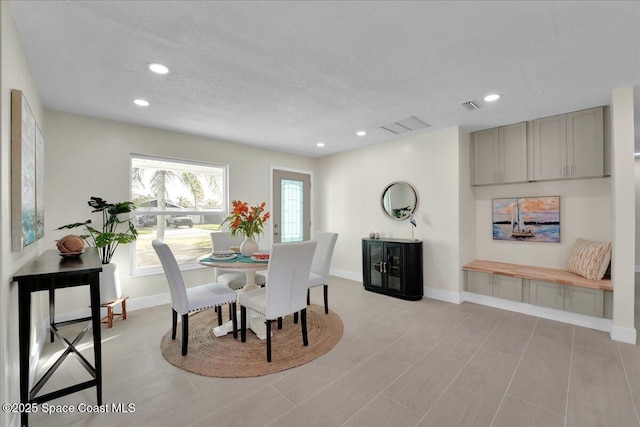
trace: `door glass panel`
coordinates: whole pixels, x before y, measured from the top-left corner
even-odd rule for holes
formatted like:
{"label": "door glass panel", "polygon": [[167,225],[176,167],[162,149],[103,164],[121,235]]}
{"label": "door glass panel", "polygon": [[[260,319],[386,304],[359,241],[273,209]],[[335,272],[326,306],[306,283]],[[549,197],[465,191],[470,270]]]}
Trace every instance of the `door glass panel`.
{"label": "door glass panel", "polygon": [[402,270],[400,262],[401,258],[401,248],[397,246],[387,246],[385,256],[386,260],[387,282],[387,288],[392,290],[401,291],[401,286],[402,281],[401,274]]}
{"label": "door glass panel", "polygon": [[281,184],[281,242],[296,242],[304,240],[303,229],[304,195],[304,189],[303,182],[294,180],[282,179]]}
{"label": "door glass panel", "polygon": [[382,287],[382,273],[380,270],[381,267],[380,264],[382,260],[382,245],[377,244],[375,245],[368,245],[369,250],[370,262],[370,285]]}

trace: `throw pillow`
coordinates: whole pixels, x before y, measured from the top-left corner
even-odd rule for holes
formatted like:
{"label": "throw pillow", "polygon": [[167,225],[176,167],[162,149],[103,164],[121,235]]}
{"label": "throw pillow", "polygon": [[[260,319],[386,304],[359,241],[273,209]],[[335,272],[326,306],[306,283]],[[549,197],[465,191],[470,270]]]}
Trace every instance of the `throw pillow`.
{"label": "throw pillow", "polygon": [[611,243],[601,242],[595,242],[578,238],[571,252],[565,268],[568,272],[574,273],[591,280],[601,280],[609,264],[611,257]]}

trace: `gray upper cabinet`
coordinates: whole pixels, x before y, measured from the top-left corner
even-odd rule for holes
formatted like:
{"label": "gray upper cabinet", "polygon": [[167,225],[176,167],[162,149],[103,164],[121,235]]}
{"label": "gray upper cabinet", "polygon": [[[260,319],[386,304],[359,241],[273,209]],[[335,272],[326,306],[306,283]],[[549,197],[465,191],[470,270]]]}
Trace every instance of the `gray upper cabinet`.
{"label": "gray upper cabinet", "polygon": [[485,185],[523,182],[527,182],[527,123],[523,122],[512,125],[475,132],[473,136],[473,185]]}
{"label": "gray upper cabinet", "polygon": [[600,177],[604,176],[604,146],[603,123],[603,108],[599,107],[582,111],[539,119],[534,121],[534,139],[533,143],[534,163],[532,180],[544,180],[578,178]]}

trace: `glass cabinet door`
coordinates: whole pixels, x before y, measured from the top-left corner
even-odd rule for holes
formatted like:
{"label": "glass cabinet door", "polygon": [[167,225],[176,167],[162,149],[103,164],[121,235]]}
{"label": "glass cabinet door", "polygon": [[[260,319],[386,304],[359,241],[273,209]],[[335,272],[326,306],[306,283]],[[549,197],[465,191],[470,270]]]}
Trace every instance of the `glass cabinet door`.
{"label": "glass cabinet door", "polygon": [[369,265],[370,285],[378,287],[383,287],[383,273],[382,269],[383,255],[383,245],[380,243],[372,243],[370,242],[367,247],[369,260]]}
{"label": "glass cabinet door", "polygon": [[402,247],[398,245],[386,244],[384,252],[385,268],[387,279],[387,289],[400,292],[402,289],[402,267],[401,263],[402,259]]}

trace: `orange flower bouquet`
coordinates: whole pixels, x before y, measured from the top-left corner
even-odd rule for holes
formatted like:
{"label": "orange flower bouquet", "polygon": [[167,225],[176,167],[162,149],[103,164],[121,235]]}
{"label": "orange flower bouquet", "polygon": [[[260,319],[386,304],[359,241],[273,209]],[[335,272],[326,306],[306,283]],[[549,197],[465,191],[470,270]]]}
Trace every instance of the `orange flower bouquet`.
{"label": "orange flower bouquet", "polygon": [[234,237],[239,234],[251,239],[254,239],[262,233],[264,225],[270,217],[270,212],[264,212],[266,203],[262,202],[259,206],[255,206],[249,207],[247,203],[234,199],[232,203],[233,209],[229,216],[222,223],[229,222],[230,234]]}

